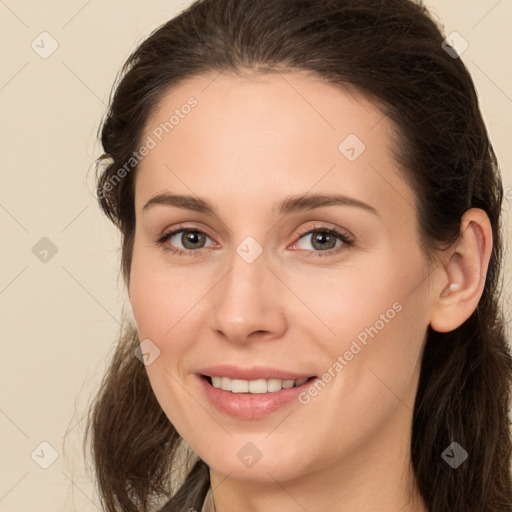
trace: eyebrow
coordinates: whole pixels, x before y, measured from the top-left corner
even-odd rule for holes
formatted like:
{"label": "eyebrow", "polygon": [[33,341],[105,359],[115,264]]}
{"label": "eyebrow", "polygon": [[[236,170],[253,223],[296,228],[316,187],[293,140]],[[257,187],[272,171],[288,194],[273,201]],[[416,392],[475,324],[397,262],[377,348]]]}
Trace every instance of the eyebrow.
{"label": "eyebrow", "polygon": [[[360,200],[347,196],[339,194],[310,194],[306,195],[289,196],[280,203],[274,206],[273,211],[278,207],[277,212],[282,215],[286,215],[297,212],[310,210],[326,206],[341,205],[356,207],[363,209],[380,217],[379,213],[375,208]],[[176,195],[164,193],[159,194],[147,201],[143,208],[143,212],[157,205],[170,206],[178,208],[190,210],[216,216],[216,212],[214,206],[208,201],[204,199],[188,195]]]}

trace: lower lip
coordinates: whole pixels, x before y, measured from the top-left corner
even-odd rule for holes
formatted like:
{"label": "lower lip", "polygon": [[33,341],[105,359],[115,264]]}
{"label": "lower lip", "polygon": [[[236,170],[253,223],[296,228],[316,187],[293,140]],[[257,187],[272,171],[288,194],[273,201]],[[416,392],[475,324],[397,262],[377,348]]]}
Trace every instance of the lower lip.
{"label": "lower lip", "polygon": [[241,418],[255,420],[268,415],[283,407],[293,401],[298,399],[299,394],[307,389],[316,379],[310,379],[303,384],[299,386],[274,392],[270,392],[258,394],[246,393],[234,393],[213,387],[206,378],[202,376],[197,376],[209,401],[219,410],[229,415]]}

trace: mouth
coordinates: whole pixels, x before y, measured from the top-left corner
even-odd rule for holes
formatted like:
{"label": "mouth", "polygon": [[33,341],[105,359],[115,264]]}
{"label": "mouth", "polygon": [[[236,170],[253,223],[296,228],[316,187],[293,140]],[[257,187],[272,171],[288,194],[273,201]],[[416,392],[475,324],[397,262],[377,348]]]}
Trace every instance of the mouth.
{"label": "mouth", "polygon": [[266,394],[279,392],[288,389],[297,388],[306,385],[310,381],[316,379],[316,376],[304,377],[297,379],[280,379],[276,378],[248,380],[240,379],[234,379],[224,376],[217,375],[215,376],[201,375],[201,378],[214,388],[229,392],[235,394]]}
{"label": "mouth", "polygon": [[241,365],[219,364],[200,369],[195,375],[205,397],[219,412],[246,420],[257,420],[273,413],[285,407],[291,407],[300,403],[298,398],[309,386],[314,385],[319,377],[303,372],[297,372],[284,368],[273,367],[262,365],[248,367]]}

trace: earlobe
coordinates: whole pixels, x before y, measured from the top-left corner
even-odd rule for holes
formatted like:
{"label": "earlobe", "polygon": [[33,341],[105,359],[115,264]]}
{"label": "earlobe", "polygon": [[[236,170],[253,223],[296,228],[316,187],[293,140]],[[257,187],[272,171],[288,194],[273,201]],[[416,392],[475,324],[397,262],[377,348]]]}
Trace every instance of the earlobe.
{"label": "earlobe", "polygon": [[462,218],[460,236],[454,247],[450,251],[450,256],[439,274],[437,289],[434,301],[430,324],[433,329],[439,332],[449,332],[463,324],[471,315],[477,307],[483,291],[492,248],[492,230],[488,216],[483,210],[474,208],[467,211]]}

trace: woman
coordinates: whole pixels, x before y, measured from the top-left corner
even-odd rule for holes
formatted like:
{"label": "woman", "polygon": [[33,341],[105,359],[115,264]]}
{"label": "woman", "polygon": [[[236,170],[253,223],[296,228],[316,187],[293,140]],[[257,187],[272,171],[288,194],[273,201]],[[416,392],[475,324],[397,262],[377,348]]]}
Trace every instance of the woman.
{"label": "woman", "polygon": [[498,302],[502,244],[500,221],[502,190],[499,169],[469,73],[423,7],[408,0],[204,0],[195,3],[146,38],[127,61],[102,128],[97,195],[101,208],[122,232],[122,268],[133,316],[127,318],[114,356],[90,415],[89,427],[99,488],[106,510],[217,511],[379,510],[384,511],[512,511],[510,404],[512,362]]}

